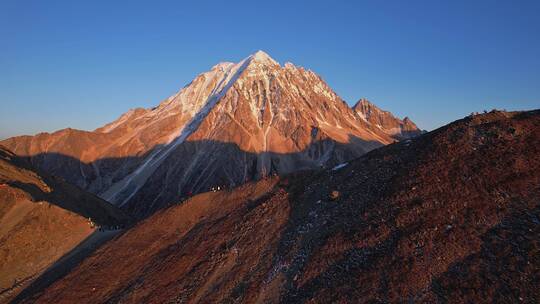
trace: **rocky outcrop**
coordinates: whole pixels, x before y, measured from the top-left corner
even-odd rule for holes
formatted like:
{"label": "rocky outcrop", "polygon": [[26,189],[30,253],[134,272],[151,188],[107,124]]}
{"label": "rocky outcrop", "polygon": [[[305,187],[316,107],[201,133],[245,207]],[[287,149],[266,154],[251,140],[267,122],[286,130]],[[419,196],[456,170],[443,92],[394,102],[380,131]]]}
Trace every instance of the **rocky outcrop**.
{"label": "rocky outcrop", "polygon": [[413,138],[423,133],[407,116],[402,120],[396,117],[390,112],[382,110],[366,99],[360,99],[353,107],[354,111],[358,114],[360,118],[368,122],[390,136],[398,140]]}

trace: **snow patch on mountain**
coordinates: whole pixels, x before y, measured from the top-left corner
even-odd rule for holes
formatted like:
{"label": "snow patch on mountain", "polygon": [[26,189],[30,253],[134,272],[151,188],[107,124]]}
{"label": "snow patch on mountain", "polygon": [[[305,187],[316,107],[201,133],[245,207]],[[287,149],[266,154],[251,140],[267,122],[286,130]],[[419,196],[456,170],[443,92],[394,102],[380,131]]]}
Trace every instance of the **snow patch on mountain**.
{"label": "snow patch on mountain", "polygon": [[249,60],[252,62],[258,63],[264,65],[266,64],[269,65],[279,66],[279,63],[270,57],[268,54],[261,50],[257,51],[253,55],[249,56]]}
{"label": "snow patch on mountain", "polygon": [[151,175],[171,152],[188,138],[198,127],[211,110],[219,100],[229,89],[240,75],[250,63],[250,57],[233,66],[227,65],[228,69],[208,98],[205,104],[189,123],[180,128],[170,143],[160,149],[153,152],[136,170],[114,185],[102,195],[107,200],[121,206],[130,200],[133,196],[144,184]]}
{"label": "snow patch on mountain", "polygon": [[108,133],[112,131],[126,122],[139,110],[145,111],[143,110],[145,109],[131,109],[127,112],[123,114],[116,120],[111,123],[106,125],[103,127],[96,130],[97,131],[104,133]]}

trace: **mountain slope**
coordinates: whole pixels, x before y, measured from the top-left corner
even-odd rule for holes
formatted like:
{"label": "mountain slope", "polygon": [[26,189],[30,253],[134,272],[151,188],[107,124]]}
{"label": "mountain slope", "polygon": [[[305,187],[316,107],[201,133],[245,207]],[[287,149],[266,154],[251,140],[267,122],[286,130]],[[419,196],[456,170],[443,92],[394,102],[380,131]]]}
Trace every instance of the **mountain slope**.
{"label": "mountain slope", "polygon": [[138,216],[145,216],[192,193],[204,192],[215,186],[232,186],[275,174],[285,174],[299,170],[328,166],[357,157],[374,148],[393,142],[393,138],[374,125],[362,119],[314,73],[289,63],[281,66],[266,54],[260,51],[237,63],[220,63],[207,72],[200,75],[180,91],[152,109],[134,109],[121,116],[118,120],[92,132],[68,129],[49,134],[45,133],[30,137],[18,137],[5,140],[4,144],[19,154],[31,157],[32,163],[43,170],[62,177],[120,206]]}
{"label": "mountain slope", "polygon": [[366,99],[360,99],[353,107],[353,109],[362,119],[367,121],[372,125],[377,126],[383,132],[396,139],[401,140],[415,137],[423,133],[407,116],[402,120],[396,117],[390,112],[382,110]]}
{"label": "mountain slope", "polygon": [[334,169],[299,173],[283,178],[275,177],[244,185],[234,190],[200,194],[179,205],[158,212],[102,248],[63,279],[26,301],[39,303],[104,302],[127,303],[180,303],[215,302],[238,303],[418,302],[471,303],[515,302],[535,303],[540,300],[540,254],[540,111],[510,113],[498,112],[466,118],[412,140],[383,147]]}
{"label": "mountain slope", "polygon": [[6,300],[32,281],[54,262],[71,250],[94,231],[87,218],[91,218],[97,225],[117,226],[126,224],[128,220],[127,216],[109,204],[94,196],[56,179],[35,172],[27,162],[0,146],[0,302]]}

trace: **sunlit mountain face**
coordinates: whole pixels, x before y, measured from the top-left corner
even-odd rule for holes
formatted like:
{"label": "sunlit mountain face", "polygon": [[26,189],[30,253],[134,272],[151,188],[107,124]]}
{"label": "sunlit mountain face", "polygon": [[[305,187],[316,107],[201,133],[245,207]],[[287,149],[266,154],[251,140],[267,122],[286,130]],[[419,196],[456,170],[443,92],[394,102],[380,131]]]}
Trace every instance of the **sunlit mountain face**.
{"label": "sunlit mountain face", "polygon": [[201,74],[177,93],[151,109],[132,109],[113,122],[90,132],[71,129],[60,130],[51,134],[45,133],[30,137],[26,136],[7,139],[2,143],[19,155],[29,156],[35,166],[92,192],[139,217],[144,217],[167,205],[195,194],[219,187],[229,188],[251,181],[274,175],[282,175],[301,170],[332,166],[358,157],[375,148],[420,134],[418,129],[408,118],[402,121],[372,105],[352,109],[315,73],[290,63],[281,65],[264,52],[259,51],[236,63],[224,62],[216,65],[209,71]]}

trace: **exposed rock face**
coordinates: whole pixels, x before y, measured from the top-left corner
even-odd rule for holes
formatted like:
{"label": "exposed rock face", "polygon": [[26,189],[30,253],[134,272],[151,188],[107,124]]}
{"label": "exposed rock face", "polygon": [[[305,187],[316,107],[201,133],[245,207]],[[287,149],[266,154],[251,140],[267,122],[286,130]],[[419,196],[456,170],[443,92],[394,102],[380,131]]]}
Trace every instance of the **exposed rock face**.
{"label": "exposed rock face", "polygon": [[273,174],[285,174],[293,171],[331,165],[357,157],[374,148],[393,142],[395,138],[368,121],[363,120],[314,73],[289,63],[281,66],[266,54],[260,51],[237,63],[221,63],[195,78],[191,83],[153,109],[136,109],[128,112],[115,121],[92,132],[68,129],[49,134],[44,133],[31,137],[15,137],[2,142],[18,154],[31,156],[32,163],[47,171],[60,176],[140,216],[145,216],[166,205],[190,194],[209,190],[213,186],[223,185],[232,186]]}
{"label": "exposed rock face", "polygon": [[[380,148],[333,170],[297,173],[283,179],[275,177],[244,185],[235,190],[203,193],[153,215],[106,245],[64,278],[33,298],[26,298],[27,303],[240,303],[404,303],[538,303],[540,299],[540,187],[540,111],[516,113],[494,113],[466,118],[412,140]],[[339,196],[331,197],[332,191],[339,191]]]}
{"label": "exposed rock face", "polygon": [[407,116],[402,120],[396,117],[390,112],[382,110],[366,99],[360,99],[353,107],[353,108],[363,120],[368,121],[370,124],[375,126],[385,133],[394,138],[400,140],[415,137],[423,133]]}

